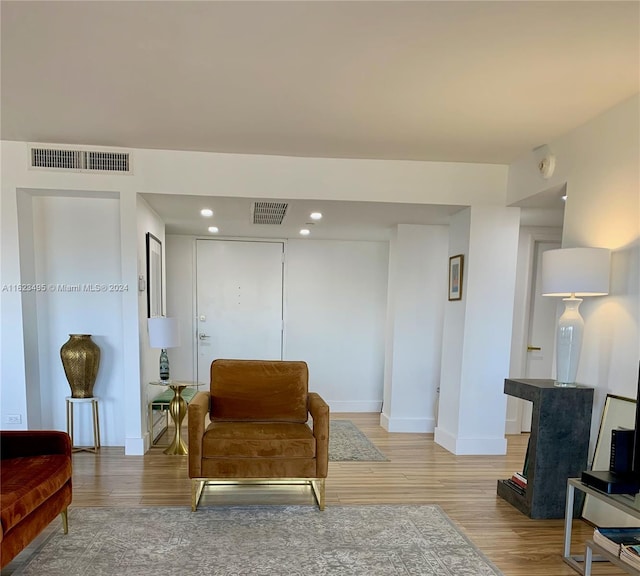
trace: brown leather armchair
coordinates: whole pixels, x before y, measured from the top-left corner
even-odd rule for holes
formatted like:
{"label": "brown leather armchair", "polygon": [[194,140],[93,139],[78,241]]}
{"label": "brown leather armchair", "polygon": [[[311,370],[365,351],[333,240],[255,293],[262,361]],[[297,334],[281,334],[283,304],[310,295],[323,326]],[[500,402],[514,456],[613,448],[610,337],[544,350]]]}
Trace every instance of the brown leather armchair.
{"label": "brown leather armchair", "polygon": [[[235,481],[304,480],[311,485],[319,509],[324,510],[325,483],[328,467],[329,407],[318,394],[308,392],[308,366],[303,361],[271,361],[218,359],[211,363],[209,392],[199,392],[190,403],[188,409],[189,456],[189,476],[192,480],[192,510],[196,511],[204,486],[208,483]],[[309,414],[313,420],[312,429],[307,423]],[[204,427],[207,414],[211,423]]]}

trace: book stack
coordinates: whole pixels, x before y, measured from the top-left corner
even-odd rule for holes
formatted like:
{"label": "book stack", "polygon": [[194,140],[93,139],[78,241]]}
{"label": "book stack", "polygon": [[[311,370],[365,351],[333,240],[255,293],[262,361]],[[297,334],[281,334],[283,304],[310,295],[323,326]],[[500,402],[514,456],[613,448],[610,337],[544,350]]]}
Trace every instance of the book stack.
{"label": "book stack", "polygon": [[638,552],[640,552],[640,528],[636,527],[625,527],[623,528],[595,528],[593,536],[593,541],[601,547],[609,552],[613,555],[619,557],[625,561],[627,561],[627,555],[630,559],[628,561],[631,565],[631,554],[635,554],[640,568],[640,559],[635,550],[630,550],[625,554],[625,558],[622,557],[622,548],[628,548],[637,547]]}
{"label": "book stack", "polygon": [[526,490],[527,486],[527,478],[515,471],[511,478],[507,479],[506,482],[509,486],[522,495],[525,495]]}
{"label": "book stack", "polygon": [[636,570],[640,570],[640,545],[636,544],[631,545],[622,545],[620,552],[620,559],[631,566]]}

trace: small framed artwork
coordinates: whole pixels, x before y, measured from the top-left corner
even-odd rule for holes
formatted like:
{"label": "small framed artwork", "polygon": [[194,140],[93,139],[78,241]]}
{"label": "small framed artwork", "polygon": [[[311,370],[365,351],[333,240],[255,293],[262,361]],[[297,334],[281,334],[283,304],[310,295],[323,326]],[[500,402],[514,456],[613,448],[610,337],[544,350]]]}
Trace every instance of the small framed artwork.
{"label": "small framed artwork", "polygon": [[147,293],[148,317],[151,318],[163,315],[162,302],[162,242],[151,233],[146,233],[146,239],[147,261]]}
{"label": "small framed artwork", "polygon": [[461,300],[462,296],[463,270],[464,255],[460,254],[449,258],[449,290],[448,299],[449,301],[456,300]]}

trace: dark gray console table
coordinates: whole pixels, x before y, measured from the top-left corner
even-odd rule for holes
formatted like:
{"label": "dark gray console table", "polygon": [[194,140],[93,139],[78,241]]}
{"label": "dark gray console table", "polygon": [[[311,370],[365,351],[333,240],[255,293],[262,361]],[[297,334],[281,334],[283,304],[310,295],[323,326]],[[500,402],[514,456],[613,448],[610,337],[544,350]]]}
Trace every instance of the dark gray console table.
{"label": "dark gray console table", "polygon": [[[506,379],[504,386],[505,394],[531,401],[533,405],[531,429],[527,459],[527,487],[523,496],[503,480],[498,480],[497,489],[498,495],[531,518],[565,518],[565,510],[567,479],[580,476],[582,471],[587,470],[587,464],[594,390],[586,386],[566,387],[556,387],[553,380],[539,379]],[[579,516],[582,500],[578,497],[574,503],[573,517]]]}

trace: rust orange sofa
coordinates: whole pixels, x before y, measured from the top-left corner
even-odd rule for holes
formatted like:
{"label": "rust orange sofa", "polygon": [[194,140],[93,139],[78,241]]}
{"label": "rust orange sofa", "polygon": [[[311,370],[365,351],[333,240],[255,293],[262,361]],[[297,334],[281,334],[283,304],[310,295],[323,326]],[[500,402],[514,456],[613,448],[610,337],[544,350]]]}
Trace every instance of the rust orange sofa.
{"label": "rust orange sofa", "polygon": [[[218,359],[212,362],[210,372],[210,391],[198,392],[188,406],[189,455],[189,475],[192,480],[192,511],[196,510],[205,484],[232,480],[245,482],[300,481],[310,484],[320,510],[324,509],[325,480],[328,468],[329,407],[318,394],[308,392],[308,366],[303,361],[271,361]],[[312,429],[307,423],[310,414],[312,418]],[[207,414],[211,422],[205,427]]]}
{"label": "rust orange sofa", "polygon": [[67,433],[56,431],[0,431],[0,488],[1,556],[0,563],[3,568],[40,533],[58,514],[62,515],[64,533],[68,533],[67,509],[72,499],[72,471],[71,442]]}

